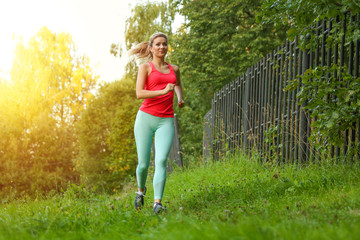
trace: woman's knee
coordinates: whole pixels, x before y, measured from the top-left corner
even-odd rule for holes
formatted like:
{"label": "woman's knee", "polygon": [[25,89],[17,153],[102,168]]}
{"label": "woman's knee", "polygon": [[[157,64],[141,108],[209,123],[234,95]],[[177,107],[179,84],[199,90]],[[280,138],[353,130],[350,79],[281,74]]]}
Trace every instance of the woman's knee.
{"label": "woman's knee", "polygon": [[167,161],[167,157],[158,157],[160,158],[156,158],[155,161],[155,167],[159,168],[158,167],[166,168]]}
{"label": "woman's knee", "polygon": [[150,164],[141,164],[139,163],[137,167],[137,171],[140,172],[148,171],[149,165]]}

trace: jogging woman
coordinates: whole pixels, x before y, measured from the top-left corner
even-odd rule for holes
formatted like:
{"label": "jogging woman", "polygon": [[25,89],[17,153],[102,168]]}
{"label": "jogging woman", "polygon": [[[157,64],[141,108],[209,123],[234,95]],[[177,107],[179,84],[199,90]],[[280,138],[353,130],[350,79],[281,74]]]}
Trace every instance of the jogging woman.
{"label": "jogging woman", "polygon": [[138,99],[144,99],[144,100],[137,114],[134,127],[134,131],[138,158],[138,163],[136,173],[138,188],[134,203],[136,209],[140,210],[144,204],[144,198],[146,191],[146,182],[150,160],[153,134],[155,137],[155,172],[153,181],[154,195],[154,201],[153,210],[154,214],[159,213],[165,209],[161,203],[165,186],[167,159],[172,143],[174,135],[174,124],[173,120],[174,114],[173,105],[174,89],[177,96],[179,107],[183,107],[184,103],[182,96],[182,89],[180,81],[180,73],[179,68],[175,65],[171,65],[165,62],[165,57],[168,50],[168,37],[163,33],[155,33],[150,38],[148,42],[141,43],[131,50],[130,54],[135,55],[139,58],[149,58],[149,62],[142,64],[139,68],[136,85],[136,94]]}

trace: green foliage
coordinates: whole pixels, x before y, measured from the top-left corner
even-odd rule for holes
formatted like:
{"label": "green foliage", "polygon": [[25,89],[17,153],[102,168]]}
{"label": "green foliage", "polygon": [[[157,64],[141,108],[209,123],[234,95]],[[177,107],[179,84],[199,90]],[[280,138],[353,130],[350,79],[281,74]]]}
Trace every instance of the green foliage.
{"label": "green foliage", "polygon": [[[347,130],[355,130],[360,114],[358,101],[360,88],[359,83],[359,79],[349,74],[349,67],[346,62],[341,68],[337,63],[333,52],[329,59],[334,62],[329,66],[310,68],[302,76],[298,76],[297,79],[292,79],[292,83],[288,86],[287,90],[294,90],[298,87],[300,91],[297,96],[302,104],[306,105],[305,109],[311,114],[312,119],[312,128],[310,140],[317,149],[326,154],[330,145],[339,146],[344,145],[344,138],[342,133]],[[345,0],[335,1],[331,0],[317,1],[287,0],[263,0],[262,11],[258,16],[258,20],[264,23],[274,23],[276,26],[288,28],[288,36],[290,40],[294,40],[295,36],[299,36],[299,46],[303,49],[307,49],[311,52],[318,48],[320,43],[325,45],[326,49],[338,49],[334,47],[344,43],[344,56],[348,56],[349,52],[349,45],[360,39],[360,31],[357,24],[353,24],[351,19],[360,13],[360,5],[359,1],[351,1]],[[330,31],[326,33],[316,30],[315,26],[321,23],[322,20],[333,23]],[[358,152],[359,146],[351,145],[349,150]],[[325,43],[322,39],[326,39]]]}
{"label": "green foliage", "polygon": [[[145,41],[148,41],[151,35],[156,32],[162,32],[166,34],[169,38],[169,51],[168,56],[172,55],[171,54],[172,34],[172,29],[171,25],[174,20],[175,14],[175,10],[166,2],[151,2],[147,1],[145,2],[139,3],[132,9],[131,16],[126,20],[125,33],[125,47],[127,51],[133,48],[138,44]],[[127,64],[126,69],[126,74],[125,78],[131,78],[135,83],[137,74],[138,66],[139,65],[134,58],[130,58]],[[110,52],[115,56],[121,56],[122,50],[119,44],[112,44]]]}
{"label": "green foliage", "polygon": [[[344,13],[350,12],[355,15],[360,12],[360,4],[358,1],[348,0],[338,0],[340,1],[332,0],[314,1],[292,0],[264,0],[261,7],[262,10],[258,16],[259,22],[266,23],[275,23],[277,27],[288,28],[288,36],[292,41],[297,36],[306,36],[311,32],[310,26],[321,20],[334,18],[338,16],[340,19],[344,18]],[[341,27],[337,28],[341,30]]]}
{"label": "green foliage", "polygon": [[[1,187],[1,197],[4,199],[12,199],[19,196],[47,193],[52,190],[59,191],[66,188],[68,181],[77,182],[78,174],[74,169],[74,165],[72,160],[75,156],[76,148],[74,145],[76,138],[72,130],[66,126],[58,127],[56,121],[49,116],[49,112],[44,110],[33,117],[30,121],[21,116],[15,116],[16,123],[10,118],[4,118],[0,127],[0,145],[1,173],[0,181]],[[19,124],[27,124],[25,129]],[[0,114],[3,118],[4,115]]]}
{"label": "green foliage", "polygon": [[[185,108],[178,110],[181,140],[184,159],[196,158],[201,154],[202,144],[203,117],[210,108],[212,95],[225,84],[233,80],[241,74],[250,66],[276,47],[284,40],[284,31],[275,31],[273,24],[257,24],[255,17],[260,7],[260,0],[246,1],[242,0],[232,1],[194,1],[180,0],[157,3],[146,2],[136,5],[132,11],[132,15],[127,21],[125,37],[126,49],[130,49],[140,42],[147,41],[155,31],[161,31],[169,35],[169,46],[168,61],[179,66],[186,104]],[[171,25],[177,12],[185,18],[185,25],[176,33],[172,32]],[[137,68],[138,64],[134,59],[130,59],[127,66],[126,78],[136,79]],[[113,53],[118,52],[118,45],[114,44]]]}
{"label": "green foliage", "polygon": [[[292,90],[301,85],[301,89],[297,95],[301,105],[304,101],[307,103],[305,109],[311,113],[311,117],[315,119],[312,124],[313,129],[311,139],[319,150],[327,151],[327,147],[333,145],[340,147],[345,141],[340,133],[346,130],[357,128],[354,124],[360,119],[360,79],[348,74],[345,67],[341,68],[334,64],[330,67],[324,66],[319,66],[314,69],[311,68],[306,71],[302,77],[295,80],[288,86],[288,90]],[[341,72],[341,78],[335,75],[335,72]],[[358,146],[353,146],[354,150],[358,149]]]}
{"label": "green foliage", "polygon": [[184,16],[186,20],[185,24],[174,36],[172,62],[180,67],[182,74],[182,80],[186,105],[180,114],[181,141],[186,156],[197,155],[201,154],[202,144],[203,117],[210,108],[213,95],[219,89],[245,72],[248,67],[255,63],[283,42],[285,33],[283,30],[275,31],[273,23],[265,24],[258,24],[255,19],[261,5],[259,0],[246,1],[242,0],[230,1],[220,1],[216,0],[204,1],[174,1],[174,8],[179,8],[180,14]]}
{"label": "green foliage", "polygon": [[98,95],[93,99],[87,108],[82,114],[81,119],[77,125],[80,143],[80,154],[77,160],[77,167],[81,174],[81,180],[86,186],[98,188],[98,190],[115,191],[122,186],[122,183],[129,174],[133,175],[137,159],[133,128],[137,111],[140,105],[140,101],[136,101],[135,87],[131,80],[123,79],[123,80],[105,84],[100,87]]}
{"label": "green foliage", "polygon": [[14,59],[11,71],[11,82],[0,81],[0,157],[1,167],[0,186],[2,199],[7,200],[21,196],[42,194],[65,189],[69,181],[77,183],[79,176],[75,170],[73,160],[78,151],[77,140],[73,126],[87,102],[93,96],[90,92],[96,84],[98,77],[93,74],[86,56],[78,56],[70,35],[66,33],[54,33],[44,27],[25,44],[20,38],[14,52]]}
{"label": "green foliage", "polygon": [[135,46],[139,43],[144,41],[148,41],[151,35],[156,32],[163,32],[167,34],[171,35],[172,33],[171,23],[174,21],[175,13],[173,9],[169,7],[168,3],[164,2],[150,2],[148,1],[144,3],[138,3],[132,10],[131,16],[127,19],[126,24],[125,37],[126,49],[129,50]]}
{"label": "green foliage", "polygon": [[281,126],[277,125],[268,128],[264,133],[264,143],[268,145],[269,147],[269,151],[264,153],[265,156],[264,156],[268,164],[277,164],[277,160],[280,156],[278,154],[278,150],[280,154],[283,147],[282,143],[281,145],[276,143],[276,138],[281,137],[282,129],[281,131]]}
{"label": "green foliage", "polygon": [[37,199],[33,201],[27,198],[15,202],[4,204],[0,210],[0,239],[158,239],[160,235],[162,239],[335,239],[355,239],[360,235],[359,224],[360,192],[359,165],[335,165],[326,161],[321,165],[312,165],[301,167],[293,165],[277,166],[268,166],[260,164],[254,159],[251,160],[240,156],[223,162],[216,162],[173,173],[168,179],[164,202],[168,213],[157,216],[152,215],[152,190],[150,185],[144,208],[139,214],[133,208],[134,189],[117,196],[96,195],[80,186],[70,186],[64,195],[46,199]]}

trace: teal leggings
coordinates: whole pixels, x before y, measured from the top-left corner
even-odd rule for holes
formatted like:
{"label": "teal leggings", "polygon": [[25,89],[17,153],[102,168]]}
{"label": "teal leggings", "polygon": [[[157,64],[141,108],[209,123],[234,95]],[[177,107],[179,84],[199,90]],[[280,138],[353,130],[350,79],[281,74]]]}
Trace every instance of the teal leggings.
{"label": "teal leggings", "polygon": [[136,171],[138,186],[140,189],[144,189],[146,182],[150,161],[152,142],[153,136],[155,132],[155,172],[153,181],[154,193],[154,199],[162,199],[166,180],[166,174],[167,158],[171,147],[174,135],[174,125],[173,118],[163,118],[154,116],[139,110],[136,119],[134,129],[138,158],[138,163]]}

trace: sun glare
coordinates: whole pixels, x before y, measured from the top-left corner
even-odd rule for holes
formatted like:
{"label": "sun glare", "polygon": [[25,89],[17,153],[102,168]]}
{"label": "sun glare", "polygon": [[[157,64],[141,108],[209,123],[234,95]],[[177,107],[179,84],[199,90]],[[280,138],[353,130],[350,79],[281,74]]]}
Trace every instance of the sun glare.
{"label": "sun glare", "polygon": [[13,59],[13,51],[16,44],[16,39],[21,37],[26,41],[37,33],[41,27],[46,26],[56,27],[61,25],[59,23],[63,23],[67,21],[67,18],[58,18],[56,13],[62,10],[63,7],[58,3],[61,1],[55,1],[37,0],[33,1],[21,0],[14,0],[12,1],[0,1],[0,7],[1,11],[0,18],[0,30],[1,34],[0,43],[0,77],[9,80],[9,72],[11,68]]}
{"label": "sun glare", "polygon": [[11,0],[9,1],[0,1],[0,78],[9,78],[9,72],[11,68],[13,59],[13,51],[16,44],[15,39],[21,36],[25,42],[37,34],[40,29],[45,26],[54,33],[66,32],[71,34],[79,53],[89,55],[91,63],[95,69],[98,69],[102,79],[106,81],[112,81],[120,78],[125,70],[127,59],[121,58],[114,58],[109,52],[111,43],[122,42],[126,18],[131,14],[131,6],[141,0],[111,0],[101,1],[75,0]]}

